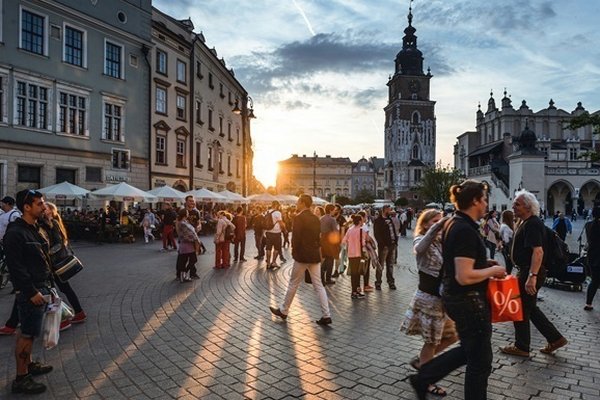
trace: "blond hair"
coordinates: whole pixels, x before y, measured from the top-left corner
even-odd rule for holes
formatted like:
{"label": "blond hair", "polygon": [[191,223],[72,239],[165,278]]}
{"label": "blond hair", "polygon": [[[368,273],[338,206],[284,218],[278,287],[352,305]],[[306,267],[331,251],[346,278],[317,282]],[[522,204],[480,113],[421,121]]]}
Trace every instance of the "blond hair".
{"label": "blond hair", "polygon": [[415,229],[415,235],[422,235],[426,233],[427,229],[425,226],[434,218],[439,215],[443,215],[441,211],[434,209],[429,209],[422,212],[417,221]]}

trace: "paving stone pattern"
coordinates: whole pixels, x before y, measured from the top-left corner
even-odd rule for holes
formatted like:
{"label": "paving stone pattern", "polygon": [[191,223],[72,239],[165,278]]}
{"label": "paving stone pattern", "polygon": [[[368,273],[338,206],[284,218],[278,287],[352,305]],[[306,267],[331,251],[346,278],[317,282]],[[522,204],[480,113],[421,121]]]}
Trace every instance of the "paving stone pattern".
{"label": "paving stone pattern", "polygon": [[[391,292],[384,281],[383,290],[370,293],[362,300],[351,300],[349,276],[339,277],[337,284],[327,288],[332,311],[333,325],[323,328],[313,322],[320,317],[318,303],[310,285],[302,284],[286,322],[271,316],[268,306],[280,304],[290,275],[291,255],[287,249],[284,256],[290,260],[278,271],[266,271],[264,262],[249,261],[224,270],[212,270],[214,250],[209,238],[204,238],[210,252],[200,257],[198,265],[200,279],[186,284],[175,282],[175,253],[159,253],[159,242],[105,245],[78,243],[73,246],[87,268],[71,281],[88,315],[88,321],[62,333],[58,348],[43,352],[38,340],[34,353],[56,367],[53,372],[38,379],[49,386],[48,392],[35,398],[42,399],[285,399],[415,399],[406,377],[413,372],[407,362],[419,352],[422,342],[418,337],[409,337],[399,332],[399,326],[416,287],[417,279],[410,238],[401,238],[398,264],[395,273],[398,290]],[[552,357],[534,351],[530,360],[499,354],[498,347],[512,342],[513,326],[506,323],[494,325],[494,362],[489,388],[489,399],[600,399],[600,310],[587,313],[582,310],[584,294],[542,289],[545,299],[541,307],[571,342]],[[0,337],[0,398],[21,398],[10,394],[10,385],[14,377],[14,337]],[[448,390],[448,399],[461,399],[463,394],[464,367],[439,383]],[[5,288],[0,294],[0,322],[8,316],[13,298]],[[543,338],[534,328],[532,344],[536,349],[545,346]],[[247,259],[254,257],[253,236],[249,234]],[[576,222],[576,234],[583,224]]]}

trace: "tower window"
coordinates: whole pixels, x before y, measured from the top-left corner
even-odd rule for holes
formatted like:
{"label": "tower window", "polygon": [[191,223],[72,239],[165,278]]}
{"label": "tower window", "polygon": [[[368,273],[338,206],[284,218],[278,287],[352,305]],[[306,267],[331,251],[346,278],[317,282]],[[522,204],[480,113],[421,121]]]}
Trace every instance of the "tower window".
{"label": "tower window", "polygon": [[412,115],[412,122],[413,124],[417,124],[420,123],[420,116],[418,112],[416,110]]}
{"label": "tower window", "polygon": [[414,145],[412,151],[412,158],[415,159],[419,159],[419,149],[417,145]]}

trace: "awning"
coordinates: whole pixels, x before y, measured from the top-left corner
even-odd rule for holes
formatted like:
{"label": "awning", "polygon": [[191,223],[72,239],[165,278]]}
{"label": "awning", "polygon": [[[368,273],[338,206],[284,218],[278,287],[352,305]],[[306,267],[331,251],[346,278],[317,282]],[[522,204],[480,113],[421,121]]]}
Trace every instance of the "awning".
{"label": "awning", "polygon": [[503,140],[502,141],[496,142],[484,145],[476,149],[471,153],[470,153],[468,157],[481,155],[493,152],[494,151],[501,148],[504,144]]}

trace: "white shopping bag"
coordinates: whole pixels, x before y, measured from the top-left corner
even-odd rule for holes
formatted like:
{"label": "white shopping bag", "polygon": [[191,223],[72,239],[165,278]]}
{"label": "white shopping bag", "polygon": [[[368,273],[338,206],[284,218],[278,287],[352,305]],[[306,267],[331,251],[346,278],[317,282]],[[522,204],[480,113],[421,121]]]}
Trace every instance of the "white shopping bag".
{"label": "white shopping bag", "polygon": [[44,315],[43,328],[43,344],[46,349],[51,349],[57,346],[59,339],[61,318],[62,314],[61,299],[57,296],[53,296],[53,302],[48,304]]}

